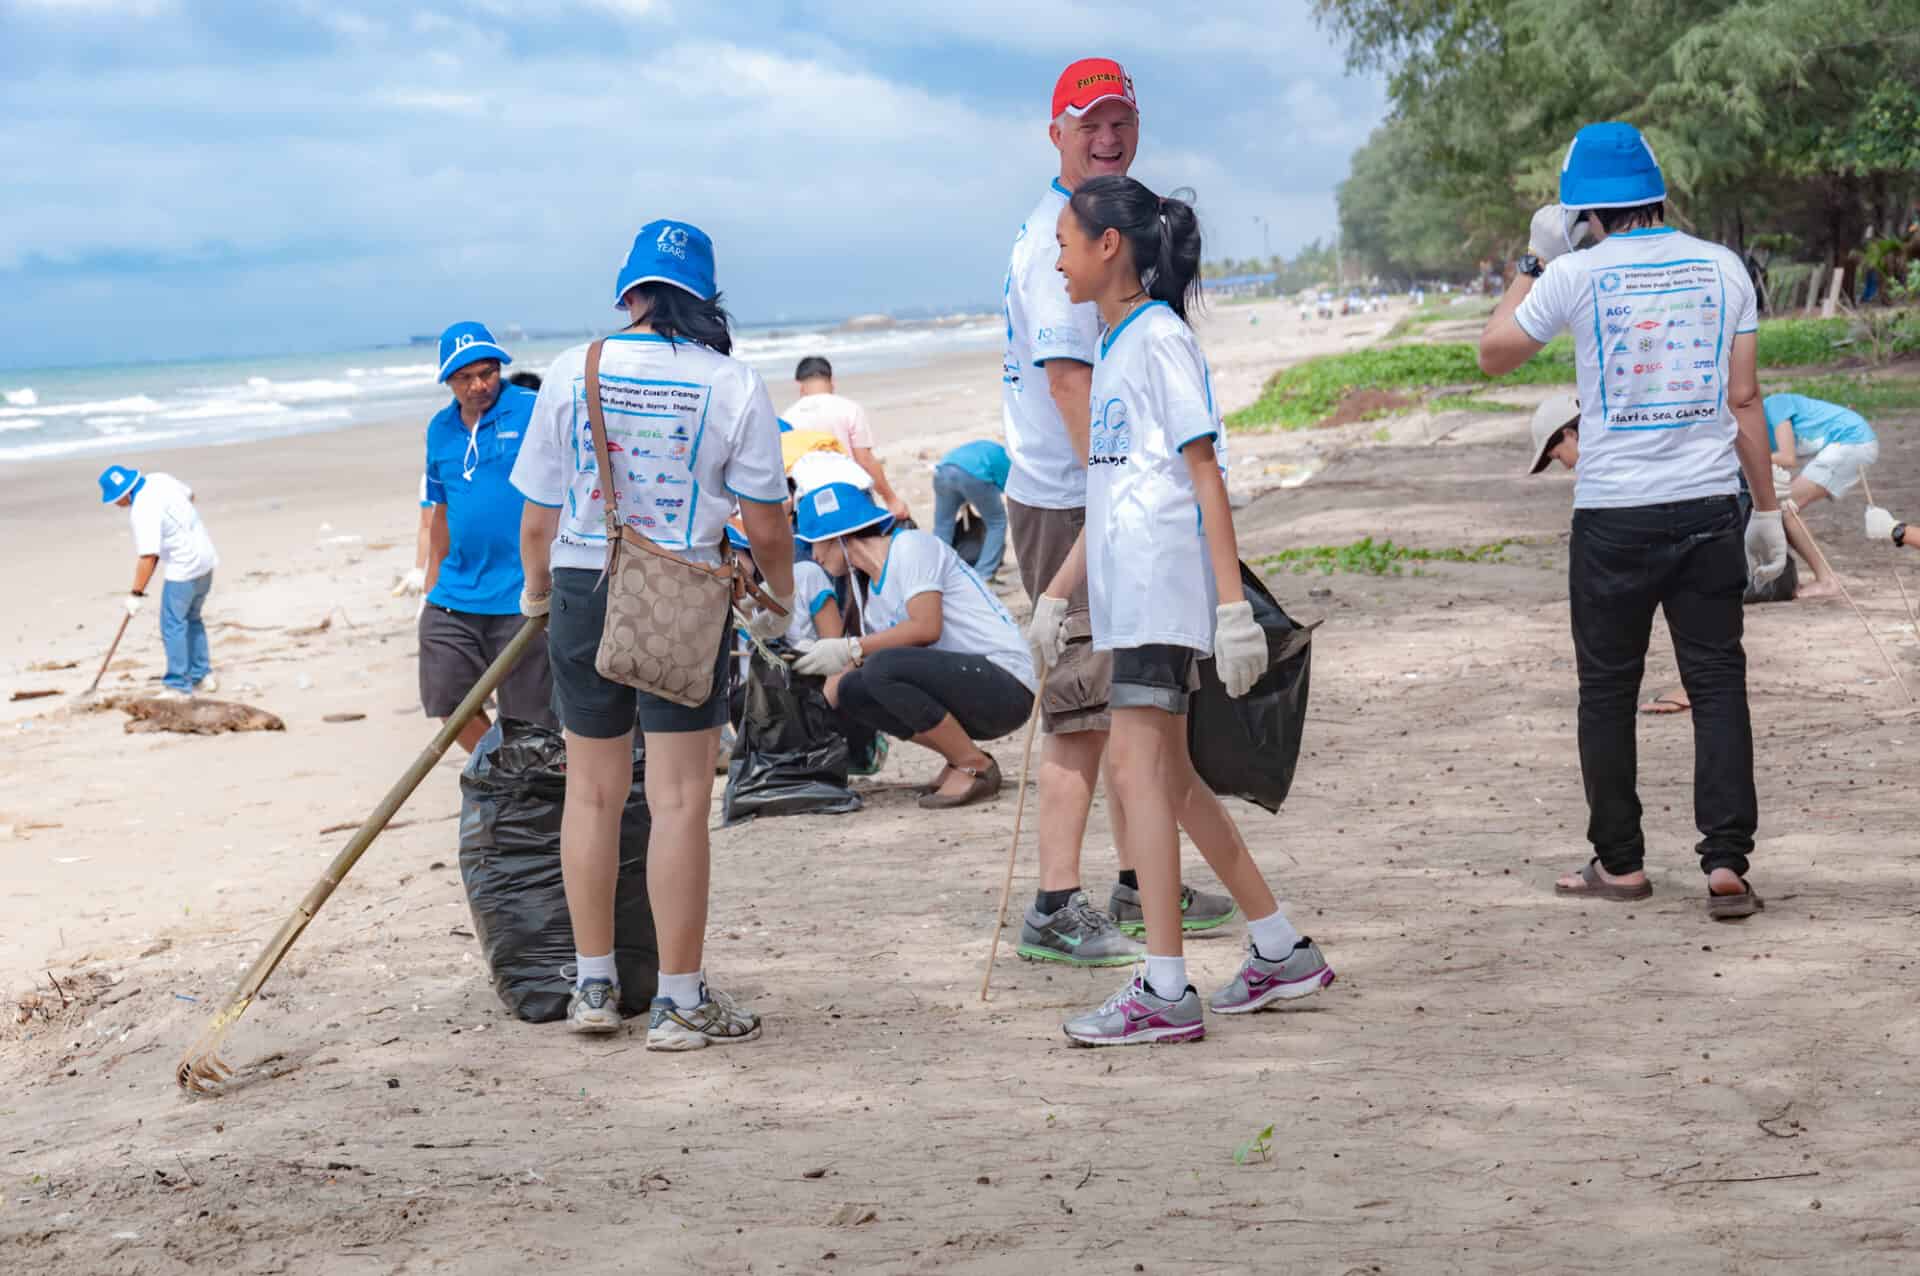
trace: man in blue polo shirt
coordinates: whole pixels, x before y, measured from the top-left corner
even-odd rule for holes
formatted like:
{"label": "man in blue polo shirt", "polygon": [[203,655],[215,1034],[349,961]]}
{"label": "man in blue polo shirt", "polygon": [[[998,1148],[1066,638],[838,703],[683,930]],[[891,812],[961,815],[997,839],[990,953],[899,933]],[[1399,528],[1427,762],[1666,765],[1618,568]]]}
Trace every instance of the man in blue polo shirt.
{"label": "man in blue polo shirt", "polygon": [[1003,495],[1010,471],[1010,458],[1006,448],[995,440],[980,440],[961,445],[948,453],[937,466],[934,477],[936,508],[933,531],[949,547],[955,544],[957,518],[964,507],[971,505],[983,519],[985,536],[974,568],[981,577],[991,582],[1001,566],[1007,522]]}
{"label": "man in blue polo shirt", "polygon": [[[509,482],[536,398],[534,391],[502,383],[501,368],[512,360],[482,323],[452,324],[441,336],[439,379],[455,396],[429,423],[426,436],[425,497],[432,509],[426,576],[426,603],[419,618],[419,680],[422,705],[429,717],[448,718],[521,626],[520,597],[524,583],[519,550],[519,531],[523,497]],[[550,669],[544,634],[496,691],[501,715],[553,726]],[[491,724],[483,711],[462,730],[458,741],[471,753]]]}

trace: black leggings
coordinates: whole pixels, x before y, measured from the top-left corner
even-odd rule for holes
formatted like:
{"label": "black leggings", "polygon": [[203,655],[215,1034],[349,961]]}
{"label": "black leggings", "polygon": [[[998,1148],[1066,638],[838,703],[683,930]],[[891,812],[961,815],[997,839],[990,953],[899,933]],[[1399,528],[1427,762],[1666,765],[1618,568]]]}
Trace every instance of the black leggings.
{"label": "black leggings", "polygon": [[1034,695],[1019,680],[985,657],[919,647],[904,647],[879,651],[848,672],[839,685],[839,709],[853,721],[905,740],[929,731],[951,713],[971,740],[995,739],[1016,730],[1030,714]]}

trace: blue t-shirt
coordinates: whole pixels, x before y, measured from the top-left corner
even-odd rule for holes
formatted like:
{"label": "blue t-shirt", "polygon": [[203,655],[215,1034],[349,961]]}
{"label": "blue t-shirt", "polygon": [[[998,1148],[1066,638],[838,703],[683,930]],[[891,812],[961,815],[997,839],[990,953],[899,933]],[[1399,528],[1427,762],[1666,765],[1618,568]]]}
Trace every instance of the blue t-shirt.
{"label": "blue t-shirt", "polygon": [[1000,443],[988,439],[964,444],[954,449],[943,458],[942,464],[951,464],[971,475],[1004,490],[1010,470],[1010,458],[1007,449]]}
{"label": "blue t-shirt", "polygon": [[1796,442],[1796,453],[1810,456],[1830,444],[1864,444],[1876,442],[1876,436],[1867,421],[1857,413],[1843,406],[1797,394],[1777,393],[1765,397],[1763,404],[1768,430],[1769,448],[1777,448],[1776,427],[1779,422],[1791,419]]}
{"label": "blue t-shirt", "polygon": [[446,609],[484,615],[517,614],[524,581],[518,536],[525,498],[509,481],[537,398],[533,390],[507,384],[471,433],[464,424],[457,401],[442,409],[428,424],[426,440],[426,500],[447,506],[449,547],[428,602]]}

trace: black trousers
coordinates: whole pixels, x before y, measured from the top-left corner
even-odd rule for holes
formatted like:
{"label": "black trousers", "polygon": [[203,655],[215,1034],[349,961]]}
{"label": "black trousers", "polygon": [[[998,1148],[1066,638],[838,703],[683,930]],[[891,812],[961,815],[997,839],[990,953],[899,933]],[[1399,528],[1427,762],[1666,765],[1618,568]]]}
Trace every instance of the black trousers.
{"label": "black trousers", "polygon": [[890,648],[868,656],[861,667],[849,671],[839,686],[839,708],[842,715],[861,725],[907,740],[934,728],[951,712],[971,740],[994,739],[1014,731],[1025,722],[1032,708],[1033,695],[1019,680],[985,657],[920,647]]}
{"label": "black trousers", "polygon": [[1636,784],[1637,707],[1655,607],[1664,613],[1674,642],[1681,679],[1693,706],[1695,820],[1702,837],[1697,847],[1703,872],[1724,867],[1745,875],[1758,821],[1744,651],[1742,597],[1747,580],[1741,513],[1736,499],[1730,496],[1620,509],[1578,509],[1573,516],[1569,577],[1572,623],[1579,677],[1578,747],[1590,817],[1588,836],[1603,867],[1614,875],[1642,869],[1645,849]]}

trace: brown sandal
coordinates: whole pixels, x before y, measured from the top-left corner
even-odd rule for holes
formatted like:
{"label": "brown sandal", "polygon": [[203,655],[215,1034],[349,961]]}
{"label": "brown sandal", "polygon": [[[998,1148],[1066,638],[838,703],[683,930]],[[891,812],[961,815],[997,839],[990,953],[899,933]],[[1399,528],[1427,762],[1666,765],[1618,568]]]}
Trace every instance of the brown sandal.
{"label": "brown sandal", "polygon": [[988,754],[988,766],[980,770],[957,766],[950,768],[973,777],[968,787],[962,794],[949,796],[934,792],[920,798],[918,805],[923,809],[935,810],[956,808],[982,801],[997,795],[1002,786],[1002,776],[996,760]]}
{"label": "brown sandal", "polygon": [[1709,890],[1708,899],[1708,916],[1714,920],[1735,920],[1751,916],[1764,908],[1764,902],[1742,877],[1743,892],[1734,895],[1716,894]]}
{"label": "brown sandal", "polygon": [[1652,895],[1652,887],[1650,882],[1628,885],[1606,881],[1599,876],[1599,862],[1596,856],[1579,872],[1586,885],[1577,889],[1555,884],[1555,894],[1565,897],[1594,898],[1613,901],[1628,902],[1646,899]]}

